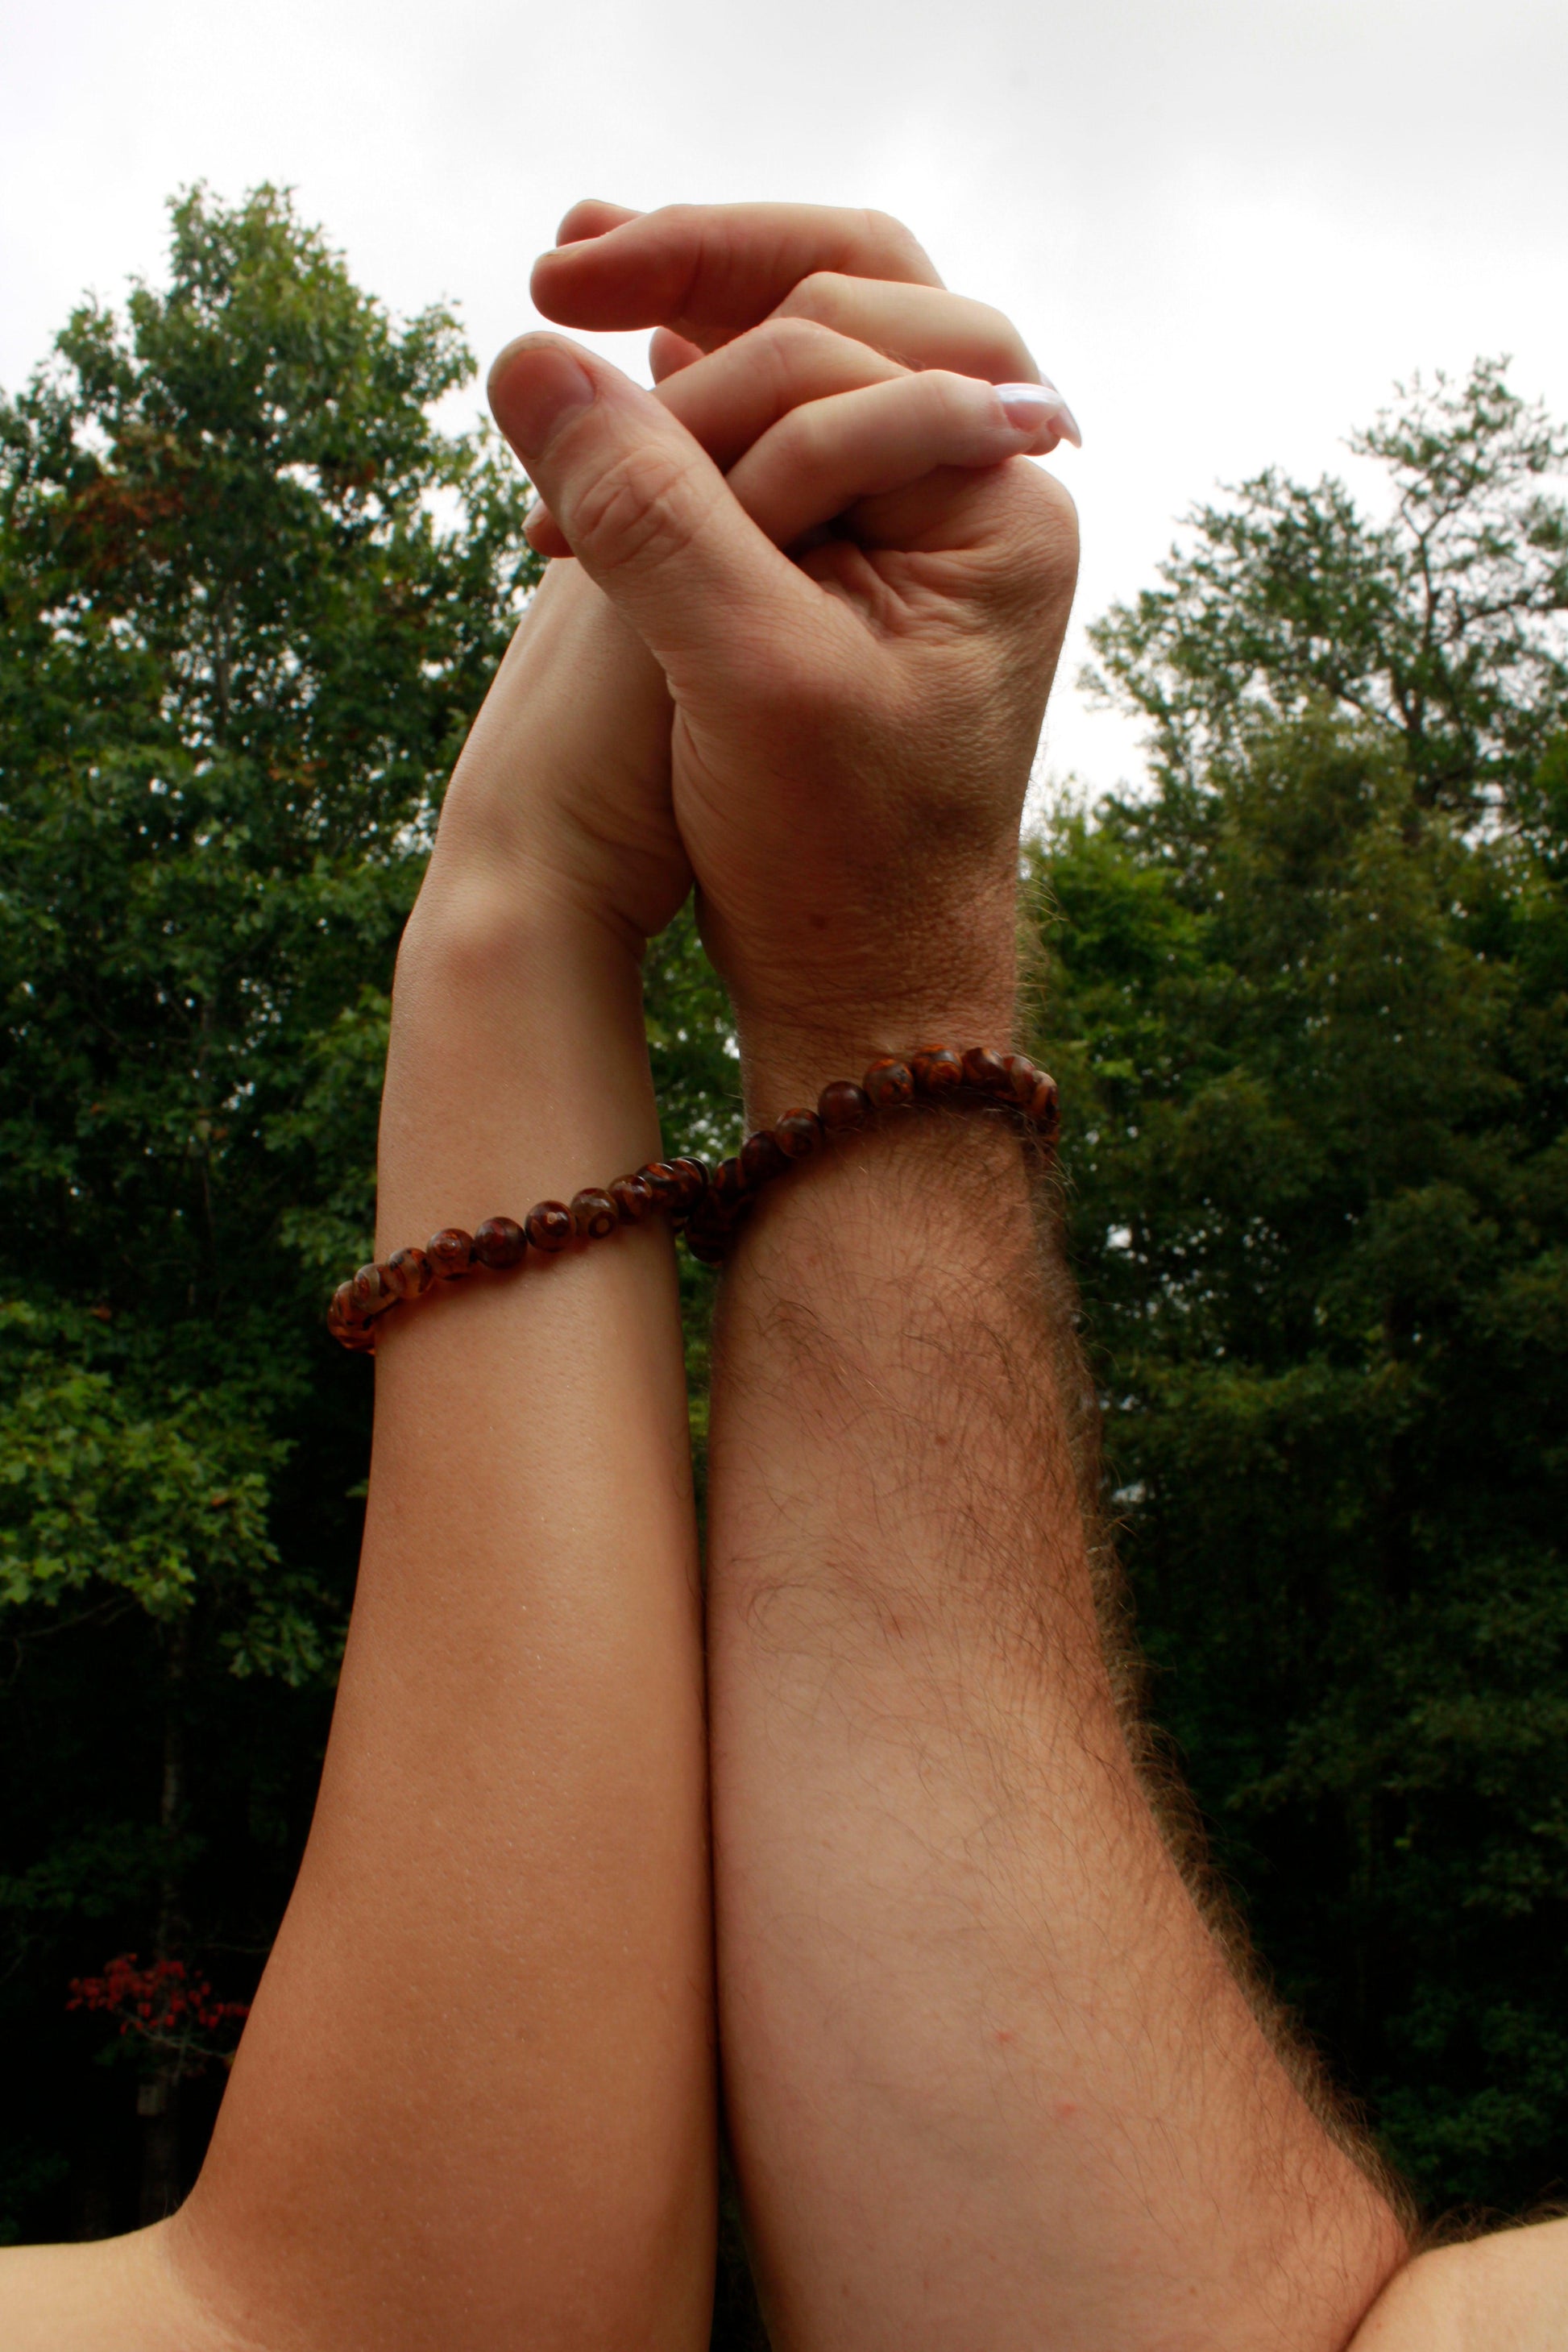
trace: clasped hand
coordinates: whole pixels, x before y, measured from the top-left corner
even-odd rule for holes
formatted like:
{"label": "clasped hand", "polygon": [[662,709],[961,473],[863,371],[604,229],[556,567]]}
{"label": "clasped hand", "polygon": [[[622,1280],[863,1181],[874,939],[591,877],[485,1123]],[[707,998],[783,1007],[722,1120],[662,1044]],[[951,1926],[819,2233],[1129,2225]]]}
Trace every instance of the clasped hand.
{"label": "clasped hand", "polygon": [[567,326],[653,329],[654,394],[563,338],[530,334],[503,351],[489,379],[493,412],[542,497],[529,534],[552,563],[453,780],[432,879],[434,903],[488,897],[523,869],[639,948],[670,919],[695,878],[703,938],[732,995],[743,1041],[816,1076],[935,1026],[1000,1036],[1011,1019],[1016,841],[1024,792],[1073,590],[1077,530],[1060,483],[1020,458],[1050,451],[1077,426],[1005,318],[945,289],[909,233],[884,216],[795,206],[676,208],[643,216],[588,203],[572,211],[532,278],[537,307]]}

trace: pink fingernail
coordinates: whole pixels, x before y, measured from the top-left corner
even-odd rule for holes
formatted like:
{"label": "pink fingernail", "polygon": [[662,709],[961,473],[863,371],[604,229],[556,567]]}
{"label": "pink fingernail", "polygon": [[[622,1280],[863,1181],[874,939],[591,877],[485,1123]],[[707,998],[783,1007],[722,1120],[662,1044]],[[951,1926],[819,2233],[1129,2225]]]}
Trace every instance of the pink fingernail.
{"label": "pink fingernail", "polygon": [[1009,422],[1021,431],[1038,431],[1049,425],[1076,446],[1081,446],[1081,434],[1070,409],[1054,385],[1047,382],[1039,383],[1026,383],[997,385],[994,388]]}

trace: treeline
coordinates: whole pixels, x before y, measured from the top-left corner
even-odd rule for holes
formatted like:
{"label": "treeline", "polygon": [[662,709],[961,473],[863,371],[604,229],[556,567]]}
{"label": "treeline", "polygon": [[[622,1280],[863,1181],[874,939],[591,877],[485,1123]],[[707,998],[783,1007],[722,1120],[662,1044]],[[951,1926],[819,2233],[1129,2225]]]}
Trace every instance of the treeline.
{"label": "treeline", "polygon": [[[1107,1427],[1106,1505],[1131,1583],[1154,1713],[1193,1780],[1223,1874],[1279,1985],[1430,2202],[1522,2210],[1568,2177],[1568,526],[1554,490],[1563,437],[1485,364],[1464,385],[1412,391],[1358,446],[1388,471],[1389,520],[1369,520],[1340,485],[1262,478],[1194,518],[1157,586],[1095,632],[1101,689],[1148,719],[1151,772],[1136,793],[1058,811],[1026,858],[1025,908],[1040,950],[1033,1044],[1064,1081],[1066,1200]],[[433,412],[472,365],[448,314],[395,322],[281,197],[265,189],[232,210],[196,194],[176,205],[168,285],[74,314],[48,366],[0,413],[0,2233],[94,2235],[163,2210],[196,2166],[236,2028],[284,1902],[310,1813],[353,1573],[368,1437],[369,1381],[323,1335],[324,1294],[366,1251],[391,965],[456,751],[533,576],[516,471],[484,434],[446,435]],[[737,1121],[723,1003],[684,919],[649,959],[648,1020],[670,1148],[718,1149]],[[696,1437],[704,1432],[707,1276],[684,1271]]]}

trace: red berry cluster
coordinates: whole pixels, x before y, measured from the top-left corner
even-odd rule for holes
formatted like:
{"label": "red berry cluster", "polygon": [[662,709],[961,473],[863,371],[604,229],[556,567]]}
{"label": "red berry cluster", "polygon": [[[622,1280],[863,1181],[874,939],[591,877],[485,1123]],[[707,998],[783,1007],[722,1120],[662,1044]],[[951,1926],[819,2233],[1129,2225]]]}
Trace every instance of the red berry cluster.
{"label": "red berry cluster", "polygon": [[241,2022],[249,2014],[247,2003],[219,2001],[206,1979],[191,1974],[181,1960],[163,1958],[142,1969],[135,1954],[124,1954],[109,1960],[101,1976],[70,1979],[68,2009],[102,2011],[118,2019],[121,2037],[136,2036],[160,2046],[190,2046],[199,2032],[216,2033],[228,2024]]}
{"label": "red berry cluster", "polygon": [[1056,1140],[1060,1115],[1057,1083],[1023,1055],[933,1045],[902,1057],[885,1056],[873,1063],[859,1084],[836,1080],[823,1089],[816,1109],[793,1109],[746,1139],[738,1154],[710,1170],[699,1159],[652,1162],[605,1187],[582,1190],[568,1202],[546,1201],[531,1209],[521,1223],[505,1215],[489,1219],[472,1234],[455,1226],[363,1268],[336,1290],[328,1315],[329,1330],[344,1347],[360,1352],[374,1349],[375,1319],[399,1303],[418,1298],[437,1283],[458,1280],[480,1266],[502,1272],[578,1244],[601,1240],[658,1211],[668,1215],[700,1262],[720,1264],[763,1188],[834,1138],[866,1127],[877,1115],[907,1108],[921,1098],[950,1102],[974,1096],[1020,1113],[1047,1148]]}

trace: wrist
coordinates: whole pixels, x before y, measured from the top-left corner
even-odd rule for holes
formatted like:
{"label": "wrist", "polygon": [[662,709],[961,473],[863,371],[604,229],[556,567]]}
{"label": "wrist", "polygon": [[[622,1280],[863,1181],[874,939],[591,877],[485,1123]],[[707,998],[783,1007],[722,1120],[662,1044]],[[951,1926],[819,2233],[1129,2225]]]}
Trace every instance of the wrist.
{"label": "wrist", "polygon": [[422,894],[399,952],[382,1116],[378,1176],[378,1245],[382,1255],[451,1223],[470,1231],[487,1216],[521,1215],[536,1199],[561,1198],[658,1155],[658,1130],[643,1024],[639,959],[617,929],[552,892],[485,891],[468,886]]}
{"label": "wrist", "polygon": [[906,994],[884,996],[873,1003],[783,1014],[737,1013],[737,1035],[747,1117],[754,1125],[771,1121],[787,1108],[814,1106],[824,1085],[841,1078],[858,1083],[869,1065],[885,1055],[904,1057],[922,1045],[989,1045],[1003,1051],[1012,1045],[1016,1007],[1016,974],[1010,956],[1005,970],[962,994],[911,990]]}
{"label": "wrist", "polygon": [[430,985],[456,997],[527,991],[531,1001],[538,994],[547,1001],[580,986],[586,970],[638,972],[647,942],[636,926],[628,924],[614,902],[584,888],[548,856],[486,861],[447,853],[438,842],[400,943],[397,962],[399,989]]}
{"label": "wrist", "polygon": [[668,803],[669,708],[662,674],[577,565],[552,565],[516,632],[462,751],[445,796],[430,882],[500,879],[526,895],[550,892],[617,926],[637,951],[671,919],[690,887],[690,873]]}
{"label": "wrist", "polygon": [[714,958],[731,988],[748,1116],[760,1122],[798,1104],[814,1102],[822,1086],[832,1078],[858,1078],[874,1059],[937,1043],[1008,1047],[1013,1042],[1018,987],[1016,868],[1010,863],[1003,875],[940,892],[922,920],[861,919],[832,927],[840,935],[810,948],[796,933],[788,952],[741,959],[724,937],[713,940]]}

